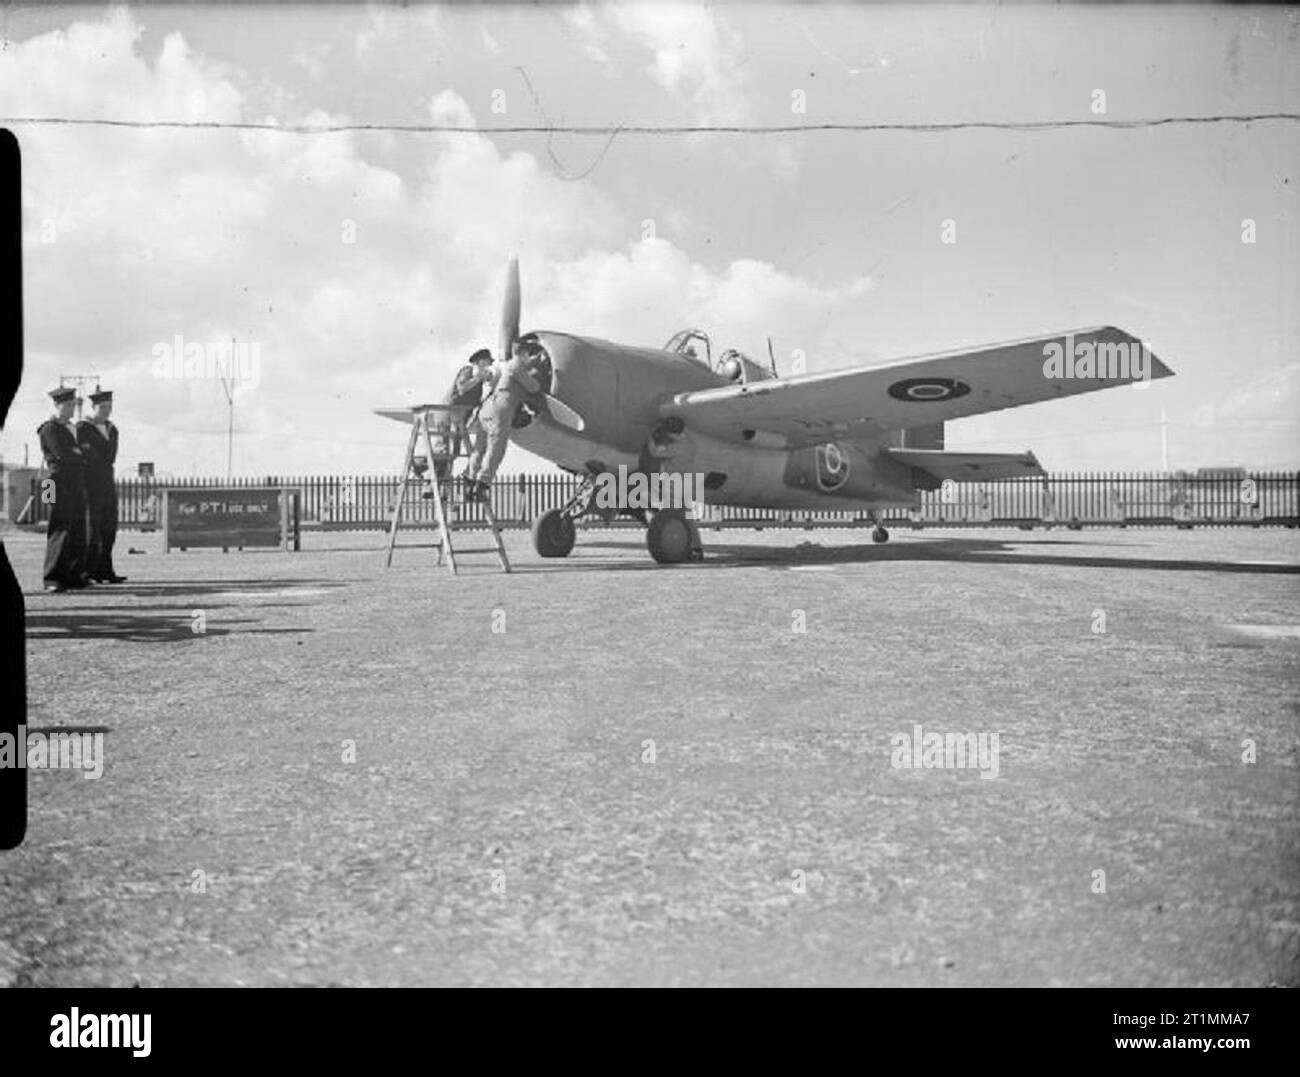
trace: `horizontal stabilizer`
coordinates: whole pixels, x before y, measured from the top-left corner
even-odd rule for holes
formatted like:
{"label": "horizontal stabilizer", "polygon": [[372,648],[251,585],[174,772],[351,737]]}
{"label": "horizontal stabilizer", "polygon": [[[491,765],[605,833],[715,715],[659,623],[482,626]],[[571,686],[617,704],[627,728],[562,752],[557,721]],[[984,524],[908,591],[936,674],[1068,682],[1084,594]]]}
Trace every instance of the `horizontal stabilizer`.
{"label": "horizontal stabilizer", "polygon": [[372,409],[373,413],[381,417],[411,424],[420,412],[427,412],[432,421],[447,420],[456,413],[466,416],[473,410],[464,405],[424,404]]}
{"label": "horizontal stabilizer", "polygon": [[1042,476],[1046,474],[1032,452],[1018,453],[982,453],[934,450],[902,449],[886,449],[889,457],[904,465],[927,472],[939,480],[968,481],[993,481],[1013,478]]}

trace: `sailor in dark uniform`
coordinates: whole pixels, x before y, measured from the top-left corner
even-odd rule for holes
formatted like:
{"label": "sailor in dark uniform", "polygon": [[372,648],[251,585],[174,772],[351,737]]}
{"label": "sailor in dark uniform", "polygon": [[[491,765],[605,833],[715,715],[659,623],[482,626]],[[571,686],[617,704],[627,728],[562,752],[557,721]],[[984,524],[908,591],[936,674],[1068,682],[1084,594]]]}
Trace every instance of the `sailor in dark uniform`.
{"label": "sailor in dark uniform", "polygon": [[113,402],[113,392],[101,390],[89,395],[93,409],[92,417],[79,421],[76,428],[77,439],[83,458],[89,525],[86,571],[93,581],[105,583],[122,583],[127,579],[115,573],[112,557],[118,522],[118,508],[114,469],[119,440],[118,428],[110,421]]}
{"label": "sailor in dark uniform", "polygon": [[47,473],[40,495],[44,500],[53,496],[47,530],[47,545],[44,569],[44,586],[47,591],[59,592],[86,586],[85,558],[87,538],[87,515],[82,454],[71,418],[75,406],[76,390],[70,387],[61,387],[49,393],[55,403],[56,414],[37,428]]}

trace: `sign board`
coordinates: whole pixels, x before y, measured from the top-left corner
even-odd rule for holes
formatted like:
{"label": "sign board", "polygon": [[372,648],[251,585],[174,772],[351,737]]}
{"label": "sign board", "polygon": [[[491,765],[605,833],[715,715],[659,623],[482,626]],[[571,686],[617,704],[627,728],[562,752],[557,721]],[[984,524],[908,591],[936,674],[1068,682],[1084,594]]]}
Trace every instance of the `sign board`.
{"label": "sign board", "polygon": [[154,478],[154,462],[139,462],[137,466],[139,478]]}
{"label": "sign board", "polygon": [[162,490],[163,552],[173,548],[208,547],[236,548],[255,547],[279,547],[286,551],[299,548],[299,490],[283,487],[177,487]]}

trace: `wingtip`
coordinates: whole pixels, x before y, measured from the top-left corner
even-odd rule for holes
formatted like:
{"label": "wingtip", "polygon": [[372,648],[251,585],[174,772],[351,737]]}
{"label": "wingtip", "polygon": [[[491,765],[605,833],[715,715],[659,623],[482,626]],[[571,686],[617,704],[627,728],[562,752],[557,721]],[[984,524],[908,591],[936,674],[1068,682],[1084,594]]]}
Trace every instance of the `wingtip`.
{"label": "wingtip", "polygon": [[1129,342],[1141,345],[1150,361],[1150,371],[1149,380],[1175,376],[1176,372],[1157,356],[1146,340],[1124,328],[1112,325],[1100,327],[1097,332],[1104,334],[1114,334]]}

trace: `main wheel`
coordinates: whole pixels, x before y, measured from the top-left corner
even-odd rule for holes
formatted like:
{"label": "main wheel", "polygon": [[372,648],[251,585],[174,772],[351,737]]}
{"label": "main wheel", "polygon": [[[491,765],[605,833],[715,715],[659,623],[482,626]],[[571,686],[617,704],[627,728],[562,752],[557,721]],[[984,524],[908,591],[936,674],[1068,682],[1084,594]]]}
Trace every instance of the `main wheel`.
{"label": "main wheel", "polygon": [[698,537],[693,525],[686,517],[684,511],[679,509],[665,509],[654,513],[647,528],[646,540],[649,551],[656,562],[663,564],[674,564],[691,560],[699,545]]}
{"label": "main wheel", "polygon": [[889,539],[889,534],[888,530],[881,526],[877,526],[872,533],[872,541],[875,543],[886,543]]}
{"label": "main wheel", "polygon": [[536,519],[532,528],[532,537],[535,550],[540,556],[548,558],[565,558],[573,549],[576,538],[575,522],[560,509],[554,509],[546,512]]}

